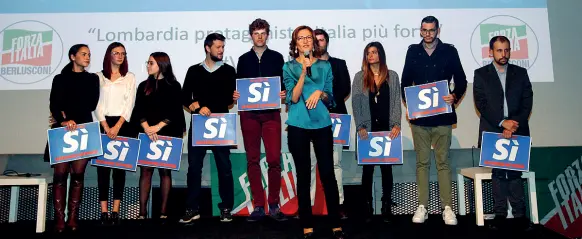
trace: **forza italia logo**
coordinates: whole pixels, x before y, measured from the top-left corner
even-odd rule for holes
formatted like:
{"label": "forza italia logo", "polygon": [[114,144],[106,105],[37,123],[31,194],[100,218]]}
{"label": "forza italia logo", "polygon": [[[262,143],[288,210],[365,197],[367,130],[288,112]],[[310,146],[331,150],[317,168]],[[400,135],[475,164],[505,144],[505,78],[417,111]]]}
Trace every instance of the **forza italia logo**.
{"label": "forza italia logo", "polygon": [[504,15],[490,17],[482,21],[473,31],[471,39],[471,49],[475,62],[480,66],[488,65],[493,61],[489,54],[489,40],[495,36],[505,36],[510,40],[511,56],[509,63],[529,69],[534,65],[537,59],[539,51],[539,43],[536,35],[534,31],[527,23],[516,17]]}
{"label": "forza italia logo", "polygon": [[44,80],[53,74],[61,64],[64,52],[62,40],[55,29],[43,22],[32,20],[27,20],[14,23],[3,29],[0,33],[2,48],[0,64],[0,77],[5,80],[17,84],[32,84]]}

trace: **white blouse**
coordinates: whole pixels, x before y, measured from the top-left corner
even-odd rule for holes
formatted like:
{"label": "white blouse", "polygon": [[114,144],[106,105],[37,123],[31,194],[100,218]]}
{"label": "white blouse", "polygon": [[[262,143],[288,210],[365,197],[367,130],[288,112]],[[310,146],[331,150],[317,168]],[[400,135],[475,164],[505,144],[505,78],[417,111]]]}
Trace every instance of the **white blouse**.
{"label": "white blouse", "polygon": [[102,72],[96,72],[100,80],[100,96],[96,111],[96,116],[99,121],[104,121],[106,116],[122,116],[129,123],[131,115],[134,106],[136,93],[136,81],[134,73],[129,72],[124,76],[119,78],[113,82],[104,76]]}

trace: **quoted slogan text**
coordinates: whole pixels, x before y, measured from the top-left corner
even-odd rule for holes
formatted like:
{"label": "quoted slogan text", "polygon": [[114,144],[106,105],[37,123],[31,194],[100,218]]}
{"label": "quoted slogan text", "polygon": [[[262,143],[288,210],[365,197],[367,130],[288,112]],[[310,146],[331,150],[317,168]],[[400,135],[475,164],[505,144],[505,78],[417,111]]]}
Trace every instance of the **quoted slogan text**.
{"label": "quoted slogan text", "polygon": [[[251,40],[248,29],[225,28],[223,29],[194,29],[194,30],[175,27],[169,27],[162,29],[148,29],[140,27],[134,27],[121,30],[116,30],[92,27],[88,29],[88,33],[93,35],[97,41],[113,42],[118,41],[122,42],[135,41],[139,42],[143,41],[147,42],[158,41],[193,41],[196,43],[202,43],[207,35],[213,33],[219,33],[225,36],[226,40],[235,40],[245,42],[250,42]],[[346,25],[326,26],[315,26],[315,29],[320,28],[325,30],[331,39],[358,39],[365,41],[376,39],[399,38],[418,38],[420,35],[420,28],[398,24],[393,25],[383,24],[376,24],[363,28],[354,28]],[[273,26],[271,29],[270,40],[279,40],[290,39],[294,28],[290,27],[285,27]]]}

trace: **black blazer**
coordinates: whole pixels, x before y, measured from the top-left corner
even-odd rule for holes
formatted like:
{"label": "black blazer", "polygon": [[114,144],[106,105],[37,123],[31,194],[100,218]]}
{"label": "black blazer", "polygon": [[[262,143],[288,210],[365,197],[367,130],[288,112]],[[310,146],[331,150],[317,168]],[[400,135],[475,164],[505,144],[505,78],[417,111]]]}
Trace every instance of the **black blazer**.
{"label": "black blazer", "polygon": [[498,125],[503,119],[516,120],[519,124],[518,130],[513,134],[518,135],[529,136],[530,134],[528,119],[532,110],[533,100],[533,95],[532,86],[526,69],[509,63],[507,68],[505,96],[507,100],[508,114],[507,118],[504,117],[503,106],[504,104],[503,89],[500,81],[493,63],[475,70],[474,75],[473,90],[474,102],[480,114],[479,135],[479,148],[481,144],[481,136],[483,131],[502,133],[504,129]]}
{"label": "black blazer", "polygon": [[347,114],[347,110],[344,99],[350,94],[351,88],[351,81],[347,65],[345,60],[332,57],[331,56],[328,60],[331,65],[333,77],[333,95],[336,102],[336,106],[329,111],[332,113]]}

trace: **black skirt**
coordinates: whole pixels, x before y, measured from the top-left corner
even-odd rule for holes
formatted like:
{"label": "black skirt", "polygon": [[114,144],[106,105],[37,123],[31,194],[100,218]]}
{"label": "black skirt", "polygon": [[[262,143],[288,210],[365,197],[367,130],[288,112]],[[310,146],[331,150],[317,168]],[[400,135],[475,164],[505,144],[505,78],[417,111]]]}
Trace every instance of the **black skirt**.
{"label": "black skirt", "polygon": [[[137,138],[137,133],[135,129],[134,130],[134,125],[131,124],[126,120],[122,125],[118,133],[118,136],[126,137]],[[105,116],[106,124],[110,127],[114,126],[119,121],[120,117],[121,116]],[[104,128],[103,128],[100,123],[101,134],[106,134]]]}
{"label": "black skirt", "polygon": [[[44,159],[44,162],[50,162],[49,148],[48,145],[48,140],[47,138],[47,142],[45,146],[44,157],[43,155]],[[55,123],[51,125],[51,129],[62,127],[57,123]]]}

